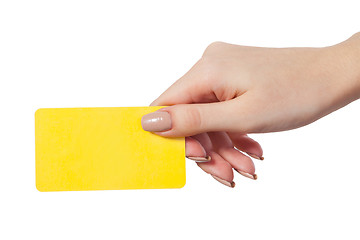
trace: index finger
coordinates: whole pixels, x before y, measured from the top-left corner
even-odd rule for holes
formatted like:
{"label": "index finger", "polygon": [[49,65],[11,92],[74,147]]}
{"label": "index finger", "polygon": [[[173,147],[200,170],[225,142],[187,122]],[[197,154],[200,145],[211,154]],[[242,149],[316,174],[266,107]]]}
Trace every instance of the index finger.
{"label": "index finger", "polygon": [[200,59],[188,72],[174,83],[163,93],[155,100],[151,104],[150,106],[169,106],[177,104],[182,104],[201,103],[218,101],[212,90],[210,85],[206,83],[203,69],[202,68]]}

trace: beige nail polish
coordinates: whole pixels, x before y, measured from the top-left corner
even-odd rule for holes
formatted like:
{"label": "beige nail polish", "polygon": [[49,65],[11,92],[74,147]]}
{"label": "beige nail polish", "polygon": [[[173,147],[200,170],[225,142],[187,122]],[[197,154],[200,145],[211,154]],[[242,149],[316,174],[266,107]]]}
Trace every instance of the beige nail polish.
{"label": "beige nail polish", "polygon": [[225,180],[220,178],[213,175],[211,175],[214,179],[223,184],[229,187],[234,188],[235,186],[235,182],[231,181],[233,182],[229,182]]}
{"label": "beige nail polish", "polygon": [[157,111],[147,114],[142,117],[141,122],[142,127],[145,131],[156,132],[160,132],[170,130],[172,126],[171,123],[171,118],[169,113],[165,111]]}
{"label": "beige nail polish", "polygon": [[240,174],[251,179],[256,180],[257,179],[257,175],[256,174],[252,174],[245,172],[235,169],[235,171],[236,171]]}
{"label": "beige nail polish", "polygon": [[264,160],[264,157],[255,155],[256,154],[248,153],[247,152],[248,155],[256,159],[260,160]]}
{"label": "beige nail polish", "polygon": [[197,162],[209,162],[211,161],[211,157],[209,156],[203,157],[199,157],[189,156],[186,158],[193,160]]}

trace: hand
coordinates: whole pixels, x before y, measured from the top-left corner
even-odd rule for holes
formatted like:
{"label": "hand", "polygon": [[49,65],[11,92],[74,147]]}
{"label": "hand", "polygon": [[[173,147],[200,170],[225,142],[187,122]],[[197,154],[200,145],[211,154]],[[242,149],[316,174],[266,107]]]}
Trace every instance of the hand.
{"label": "hand", "polygon": [[260,145],[245,134],[250,133],[260,133],[282,131],[297,128],[308,124],[351,102],[359,97],[360,88],[359,79],[359,71],[358,60],[360,46],[358,34],[346,41],[333,47],[317,48],[285,48],[281,49],[248,47],[216,42],[210,45],[205,51],[201,59],[182,77],[177,81],[150,105],[168,106],[156,112],[144,116],[142,120],[143,128],[165,137],[186,136],[186,155],[191,159],[195,160],[202,169],[224,184],[233,187],[233,168],[241,174],[252,179],[256,179],[255,168],[250,156],[262,160],[263,151]]}

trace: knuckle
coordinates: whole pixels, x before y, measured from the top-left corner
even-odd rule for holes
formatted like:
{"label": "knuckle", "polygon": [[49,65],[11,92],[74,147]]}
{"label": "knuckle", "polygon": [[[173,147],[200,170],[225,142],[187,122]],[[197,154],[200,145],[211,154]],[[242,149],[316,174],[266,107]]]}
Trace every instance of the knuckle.
{"label": "knuckle", "polygon": [[188,107],[184,107],[182,110],[182,120],[183,122],[182,127],[184,131],[189,131],[189,130],[193,131],[197,129],[201,129],[202,127],[202,121],[201,112],[199,107],[193,106],[189,107],[188,105]]}
{"label": "knuckle", "polygon": [[203,54],[203,58],[204,57],[218,53],[223,47],[223,46],[227,44],[226,43],[218,41],[214,41],[216,42],[213,42],[207,46]]}

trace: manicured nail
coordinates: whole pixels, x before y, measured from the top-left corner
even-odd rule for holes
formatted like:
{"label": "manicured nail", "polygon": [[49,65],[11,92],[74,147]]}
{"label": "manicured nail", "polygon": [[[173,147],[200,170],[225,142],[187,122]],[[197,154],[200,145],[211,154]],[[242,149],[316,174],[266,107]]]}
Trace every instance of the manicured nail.
{"label": "manicured nail", "polygon": [[264,157],[260,156],[258,156],[255,154],[249,153],[247,152],[248,155],[256,159],[260,160],[264,160]]}
{"label": "manicured nail", "polygon": [[240,174],[251,179],[256,180],[257,179],[257,175],[256,174],[252,174],[245,172],[235,169],[235,171],[236,171]]}
{"label": "manicured nail", "polygon": [[210,156],[202,157],[189,156],[186,158],[193,160],[197,162],[209,162],[211,161],[211,157]]}
{"label": "manicured nail", "polygon": [[231,181],[233,182],[229,182],[225,180],[220,178],[213,175],[211,175],[214,179],[223,184],[229,187],[234,188],[235,186],[235,182]]}
{"label": "manicured nail", "polygon": [[147,114],[142,117],[141,122],[142,127],[145,131],[156,132],[160,132],[170,130],[172,126],[171,123],[171,118],[169,113],[165,111],[157,111]]}

